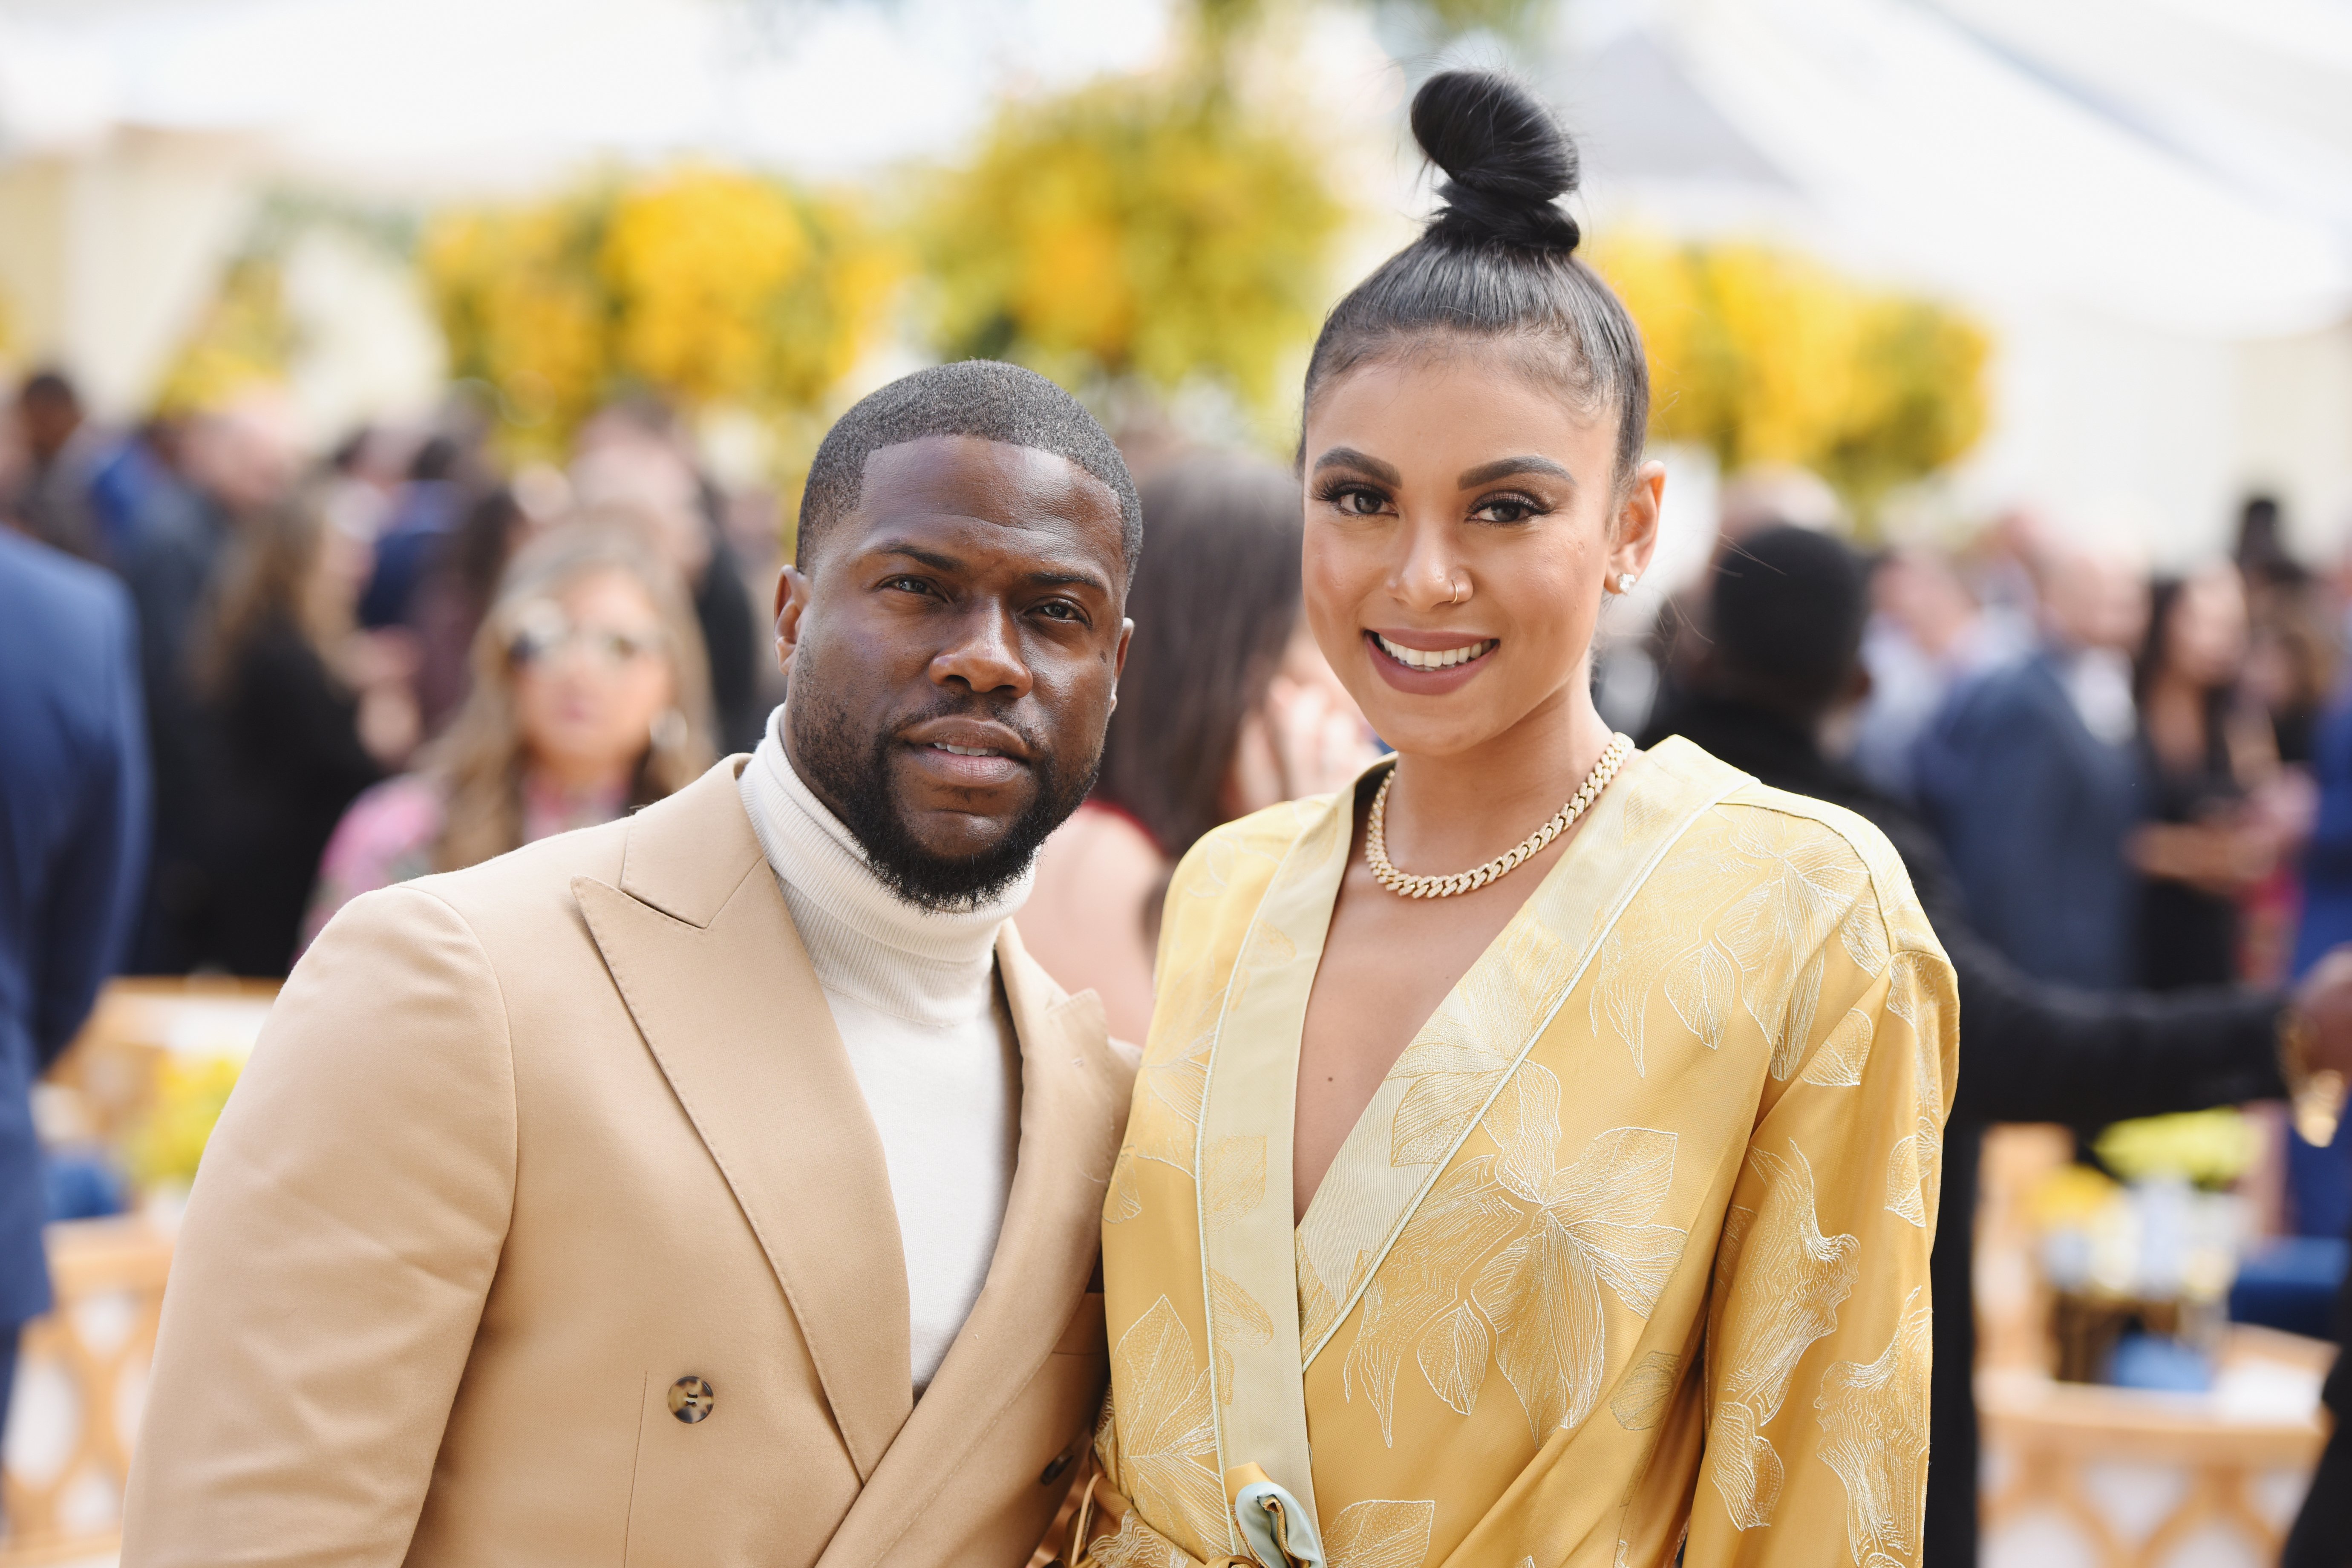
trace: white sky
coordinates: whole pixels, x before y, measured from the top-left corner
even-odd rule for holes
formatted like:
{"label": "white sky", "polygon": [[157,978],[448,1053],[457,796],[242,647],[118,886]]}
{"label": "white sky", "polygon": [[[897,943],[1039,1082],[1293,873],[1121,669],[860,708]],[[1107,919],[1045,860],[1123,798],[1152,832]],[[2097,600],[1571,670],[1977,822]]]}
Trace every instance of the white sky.
{"label": "white sky", "polygon": [[1150,62],[1166,45],[1167,0],[891,0],[886,4],[772,3],[764,26],[739,0],[175,0],[147,5],[0,0],[0,147],[69,145],[120,123],[266,132],[289,164],[391,185],[493,184],[530,181],[589,154],[650,155],[692,148],[831,175],[955,148],[1003,89],[1052,89]]}

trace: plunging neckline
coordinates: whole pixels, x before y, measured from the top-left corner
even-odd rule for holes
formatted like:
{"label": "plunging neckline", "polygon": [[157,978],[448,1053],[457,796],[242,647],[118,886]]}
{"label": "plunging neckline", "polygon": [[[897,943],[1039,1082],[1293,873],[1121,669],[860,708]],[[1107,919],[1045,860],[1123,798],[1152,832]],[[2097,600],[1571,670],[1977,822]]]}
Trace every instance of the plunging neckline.
{"label": "plunging neckline", "polygon": [[[1475,980],[1490,985],[1497,966],[1506,965],[1514,939],[1521,938],[1552,881],[1572,872],[1586,835],[1571,832],[1559,858],[1532,884],[1527,895],[1496,932],[1444,993],[1399,1052],[1349,1127],[1294,1227],[1303,1249],[1312,1228],[1328,1232],[1327,1198],[1343,1166],[1363,1170],[1385,1168],[1416,1173],[1412,1184],[1418,1187],[1427,1163],[1394,1165],[1395,1147],[1384,1152],[1374,1147],[1392,1124],[1402,1094],[1391,1091],[1402,1083],[1405,1094],[1423,1074],[1399,1070],[1424,1047],[1444,1047],[1443,1035],[1433,1036],[1438,1025],[1457,1014]],[[1353,800],[1375,774],[1369,771],[1333,802],[1347,822],[1350,853],[1340,856],[1320,911],[1325,940],[1352,856],[1354,828]],[[1303,1061],[1304,1024],[1326,948],[1318,945],[1315,972],[1307,977],[1307,994],[1286,1043],[1293,1066],[1292,1139],[1295,1151],[1297,1130],[1296,1082]]]}

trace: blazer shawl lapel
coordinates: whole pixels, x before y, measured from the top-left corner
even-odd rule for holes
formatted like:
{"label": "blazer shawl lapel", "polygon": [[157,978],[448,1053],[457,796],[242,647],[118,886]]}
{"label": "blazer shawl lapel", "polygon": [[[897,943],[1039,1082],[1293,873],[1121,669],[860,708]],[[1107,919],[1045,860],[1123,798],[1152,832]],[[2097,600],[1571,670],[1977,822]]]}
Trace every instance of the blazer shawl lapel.
{"label": "blazer shawl lapel", "polygon": [[583,876],[571,884],[578,905],[638,1028],[747,1218],[791,1306],[858,1477],[870,1480],[912,1407],[908,1299],[901,1239],[881,1143],[816,977],[738,795],[736,758],[631,821],[619,889]]}
{"label": "blazer shawl lapel", "polygon": [[858,1568],[887,1561],[906,1535],[949,1490],[961,1461],[983,1443],[993,1422],[1031,1381],[1070,1324],[1098,1258],[1100,1215],[1126,1119],[1132,1071],[1111,1048],[1100,1000],[1091,990],[1055,999],[1056,987],[1027,955],[1009,921],[998,940],[998,970],[1019,1040],[1023,1079],[1016,1170],[1003,1224],[982,1293],[923,1397],[820,1561],[817,1568]]}

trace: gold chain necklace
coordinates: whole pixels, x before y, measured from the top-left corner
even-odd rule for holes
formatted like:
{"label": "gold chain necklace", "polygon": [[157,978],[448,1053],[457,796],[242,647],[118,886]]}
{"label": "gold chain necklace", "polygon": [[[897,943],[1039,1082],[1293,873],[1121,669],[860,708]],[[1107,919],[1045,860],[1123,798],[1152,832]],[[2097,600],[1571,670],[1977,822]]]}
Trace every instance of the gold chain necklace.
{"label": "gold chain necklace", "polygon": [[1445,897],[1477,889],[1501,878],[1537,854],[1574,824],[1600,795],[1634,749],[1630,738],[1616,732],[1573,798],[1560,811],[1514,848],[1471,870],[1443,877],[1406,874],[1394,866],[1387,855],[1384,828],[1385,805],[1397,771],[1392,765],[1381,783],[1370,808],[1365,845],[1366,862],[1382,887],[1400,896],[1415,899]]}

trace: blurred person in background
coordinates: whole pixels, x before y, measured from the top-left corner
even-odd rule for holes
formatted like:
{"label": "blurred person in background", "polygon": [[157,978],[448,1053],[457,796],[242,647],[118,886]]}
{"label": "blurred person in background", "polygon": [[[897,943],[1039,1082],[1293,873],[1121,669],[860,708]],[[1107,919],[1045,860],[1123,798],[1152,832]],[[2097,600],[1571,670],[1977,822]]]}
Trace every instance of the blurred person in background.
{"label": "blurred person in background", "polygon": [[273,398],[257,396],[189,418],[177,439],[182,475],[147,492],[135,533],[117,563],[138,613],[142,690],[147,707],[155,816],[150,889],[131,967],[142,973],[183,973],[209,959],[211,902],[224,779],[216,716],[198,689],[193,674],[206,617],[231,544],[285,500],[299,467],[287,409]]}
{"label": "blurred person in background", "polygon": [[1972,920],[1962,888],[1926,823],[1837,758],[1824,743],[1850,731],[1847,716],[1870,685],[1858,659],[1867,604],[1863,566],[1841,542],[1814,532],[1788,528],[1755,534],[1745,556],[1720,561],[1708,586],[1714,637],[1690,701],[1655,725],[1645,744],[1677,732],[1769,785],[1848,808],[1881,829],[1899,855],[1958,979],[1961,1026],[1958,1082],[1946,1133],[1931,1270],[1935,1300],[1929,1486],[1921,1563],[1930,1568],[1975,1568],[1978,1524],[1977,1428],[1973,1394],[1972,1239],[1980,1135],[1994,1121],[2056,1121],[2079,1125],[2283,1096],[2282,1038],[2296,1018],[2312,1025],[2313,1067],[2352,1065],[2352,955],[2336,958],[2295,993],[2223,986],[2168,993],[2084,991],[2037,979],[2005,955]]}
{"label": "blurred person in background", "polygon": [[2280,824],[2253,805],[2253,793],[2277,777],[2278,761],[2267,717],[2243,704],[2238,693],[2248,648],[2247,606],[2238,568],[2221,561],[2187,577],[2160,579],[2152,588],[2147,640],[2136,676],[2147,819],[2130,840],[2131,858],[2145,879],[2139,898],[2139,984],[2156,990],[2228,984],[2240,978],[2240,901],[2271,875],[2286,846]]}
{"label": "blurred person in background", "polygon": [[423,733],[439,735],[464,702],[473,679],[475,644],[508,565],[538,525],[510,486],[500,485],[474,497],[458,526],[445,539],[412,601],[410,622],[417,637],[419,661],[416,686]]}
{"label": "blurred person in background", "polygon": [[582,506],[632,508],[641,512],[688,584],[709,663],[711,700],[719,748],[726,752],[752,750],[762,734],[767,716],[760,702],[758,666],[761,652],[759,617],[724,526],[724,499],[702,472],[676,416],[662,404],[641,398],[616,403],[586,423],[577,438],[571,480]]}
{"label": "blurred person in background", "polygon": [[144,877],[149,786],[133,620],[128,596],[111,577],[60,552],[0,531],[0,1426],[5,1426],[20,1328],[51,1306],[42,1234],[47,1198],[29,1099],[32,1085],[77,1034],[103,982],[117,972],[127,951]]}
{"label": "blurred person in background", "polygon": [[356,607],[359,624],[373,630],[411,626],[415,597],[445,541],[467,513],[469,493],[478,488],[474,436],[444,431],[431,435],[418,447],[407,467],[406,478],[390,499],[389,509],[376,535],[374,562]]}
{"label": "blurred person in background", "polygon": [[2122,547],[2071,540],[2046,552],[2041,563],[2042,645],[2033,655],[1958,689],[1921,741],[1914,763],[1919,796],[1958,876],[1976,928],[2014,963],[2038,977],[2091,988],[2125,989],[2137,978],[2137,878],[2126,858],[2126,841],[2142,811],[2130,659],[2147,626],[2147,585],[2140,561]]}
{"label": "blurred person in background", "polygon": [[1888,552],[1870,575],[1872,612],[1864,635],[1860,657],[1872,682],[1868,697],[1855,716],[1853,765],[1877,788],[1900,800],[1916,798],[1915,758],[1917,743],[1956,689],[1986,671],[2011,662],[2026,650],[2002,620],[1984,615],[1969,587],[1943,552],[1930,549],[1908,547]]}
{"label": "blurred person in background", "polygon": [[1207,452],[1178,459],[1139,487],[1152,548],[1139,567],[1129,603],[1136,628],[1092,795],[1043,847],[1022,929],[1032,956],[1065,984],[1093,988],[1102,996],[1113,1037],[1140,1042],[1149,1031],[1160,902],[1174,864],[1209,829],[1283,800],[1328,792],[1349,782],[1376,754],[1358,708],[1335,679],[1304,623],[1301,582],[1302,504],[1299,479],[1271,462]]}
{"label": "blurred person in background", "polygon": [[236,975],[283,977],[292,963],[320,854],[341,815],[360,793],[404,761],[418,739],[412,647],[404,640],[358,628],[354,610],[373,557],[369,542],[337,527],[313,494],[249,519],[226,574],[196,673],[217,728],[222,768],[205,956]]}
{"label": "blurred person in background", "polygon": [[678,790],[710,765],[707,684],[698,631],[676,571],[625,524],[590,519],[542,535],[516,557],[474,642],[475,683],[464,706],[423,767],[371,787],[347,810],[323,852],[305,936],[306,946],[340,907],[364,892],[432,872],[459,869],[560,832],[606,822]]}
{"label": "blurred person in background", "polygon": [[89,477],[99,445],[86,421],[78,392],[65,374],[51,368],[27,376],[16,395],[13,411],[16,450],[14,460],[0,469],[0,514],[40,542],[88,560],[103,562],[107,555],[90,504]]}

